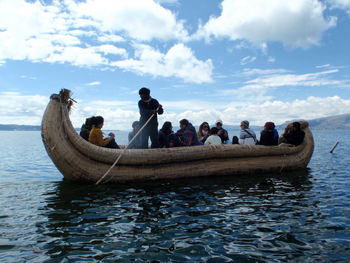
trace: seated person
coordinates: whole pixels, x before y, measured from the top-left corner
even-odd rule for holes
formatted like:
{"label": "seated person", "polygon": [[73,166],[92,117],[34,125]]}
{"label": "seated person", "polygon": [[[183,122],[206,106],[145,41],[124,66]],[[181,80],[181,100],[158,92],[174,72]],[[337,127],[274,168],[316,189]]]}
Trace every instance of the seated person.
{"label": "seated person", "polygon": [[294,122],[291,124],[287,125],[287,126],[285,129],[284,133],[280,138],[279,143],[285,143],[291,145],[297,146],[301,144],[304,140],[305,135],[304,131],[301,130],[301,127],[299,122]]}
{"label": "seated person", "polygon": [[168,121],[165,121],[163,125],[159,132],[158,136],[159,140],[159,144],[161,148],[165,148],[176,147],[180,146],[181,144],[180,138],[176,135],[175,134],[172,129],[172,123]]}
{"label": "seated person", "polygon": [[205,145],[220,145],[222,144],[222,140],[219,135],[219,131],[216,127],[212,127],[214,128],[211,128],[210,133],[211,134],[207,139],[204,144]]}
{"label": "seated person", "polygon": [[196,131],[192,124],[186,119],[182,119],[180,122],[180,130],[177,131],[176,135],[180,138],[181,142],[181,146],[188,146],[199,145],[199,143]]}
{"label": "seated person", "polygon": [[260,134],[260,139],[259,144],[262,145],[270,146],[271,145],[278,145],[278,140],[279,136],[277,131],[275,128],[275,124],[272,122],[266,122],[263,129]]}
{"label": "seated person", "polygon": [[204,144],[206,140],[210,135],[209,125],[208,122],[203,122],[199,127],[199,129],[197,133],[197,136],[200,143]]}
{"label": "seated person", "polygon": [[239,140],[237,136],[233,136],[232,139],[232,144],[239,144]]}
{"label": "seated person", "polygon": [[93,117],[89,117],[91,118],[86,118],[85,122],[82,126],[81,128],[80,135],[82,137],[86,140],[88,141],[90,132],[92,128],[92,126],[91,121]]}
{"label": "seated person", "polygon": [[115,140],[115,135],[112,133],[109,134],[109,137],[105,138],[103,138],[103,134],[101,130],[104,124],[104,118],[101,116],[96,116],[98,117],[93,117],[91,122],[92,124],[92,130],[90,131],[89,138],[89,142],[98,146],[109,148],[120,149]]}
{"label": "seated person", "polygon": [[217,120],[215,124],[216,124],[216,128],[219,130],[219,134],[218,134],[222,141],[222,143],[226,143],[229,139],[228,133],[227,130],[226,130],[222,127],[223,123],[222,120]]}
{"label": "seated person", "polygon": [[[141,148],[141,137],[139,133],[135,139],[133,139],[135,135],[136,135],[140,128],[139,121],[134,121],[132,124],[132,129],[133,129],[128,135],[129,147],[127,148],[132,149],[137,149]],[[130,142],[132,139],[133,141],[130,144]]]}
{"label": "seated person", "polygon": [[257,143],[256,135],[249,127],[249,121],[245,120],[241,122],[240,127],[241,129],[239,139],[239,144],[254,145]]}

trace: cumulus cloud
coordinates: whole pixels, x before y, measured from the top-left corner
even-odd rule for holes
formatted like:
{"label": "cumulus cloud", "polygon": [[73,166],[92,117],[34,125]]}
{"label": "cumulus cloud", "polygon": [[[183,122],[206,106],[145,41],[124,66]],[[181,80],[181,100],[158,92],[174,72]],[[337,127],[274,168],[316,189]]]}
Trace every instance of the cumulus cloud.
{"label": "cumulus cloud", "polygon": [[164,54],[148,45],[136,45],[135,59],[129,59],[110,63],[112,65],[126,70],[135,72],[139,74],[149,74],[157,76],[170,77],[176,77],[184,79],[187,82],[201,83],[212,82],[212,78],[211,77],[213,69],[212,61],[209,59],[205,61],[198,60],[193,53],[191,49],[182,44],[176,44],[168,50],[168,52]]}
{"label": "cumulus cloud", "polygon": [[[33,62],[66,63],[82,67],[95,67],[100,66],[107,69],[112,60],[127,59],[129,55],[126,49],[131,42],[138,41],[152,41],[185,40],[189,37],[183,25],[183,21],[178,20],[170,10],[163,7],[160,3],[153,0],[99,0],[73,1],[75,0],[53,1],[45,4],[41,1],[9,0],[1,0],[0,5],[0,66],[7,60],[28,60]],[[158,76],[176,76],[187,80],[190,78],[175,64],[188,58],[189,62],[185,64],[184,70],[200,71],[204,70],[211,71],[211,61],[201,62],[194,57],[191,50],[180,45],[174,47],[165,55],[162,63],[166,65],[167,73],[163,74],[151,70],[146,73]],[[200,72],[194,72],[194,82],[202,82],[197,79]],[[185,52],[183,59],[178,52],[178,49]],[[124,43],[125,48],[120,48],[119,43]]]}
{"label": "cumulus cloud", "polygon": [[12,124],[35,125],[39,125],[45,109],[48,102],[49,101],[47,97],[38,95],[23,95],[17,92],[0,92],[0,116],[1,124]]}
{"label": "cumulus cloud", "polygon": [[224,0],[221,4],[222,11],[220,17],[211,17],[205,25],[201,26],[195,37],[202,37],[209,39],[212,37],[219,38],[224,37],[233,40],[238,40],[243,39],[259,45],[265,42],[282,42],[285,46],[302,47],[306,47],[318,44],[324,32],[336,24],[336,17],[325,18],[324,15],[325,6],[319,1],[315,0],[273,0],[269,1],[261,0],[253,0],[249,1],[243,0]]}
{"label": "cumulus cloud", "polygon": [[[164,121],[172,121],[174,125],[178,125],[179,120],[186,118],[190,120],[194,125],[198,125],[205,121],[212,123],[219,118],[223,120],[224,124],[237,125],[242,119],[247,119],[254,125],[263,125],[264,122],[271,120],[278,124],[295,118],[311,119],[347,113],[350,106],[350,100],[341,98],[337,96],[331,97],[309,97],[303,100],[295,100],[290,102],[286,102],[277,100],[261,103],[249,102],[235,102],[211,106],[212,102],[198,100],[185,102],[181,108],[178,101],[164,101],[165,114],[159,116],[159,121],[161,125]],[[105,129],[129,130],[132,122],[139,119],[139,113],[134,101],[81,101],[73,107],[71,115],[72,124],[76,127],[80,127],[87,117],[95,115],[102,115],[105,119]],[[15,124],[40,125],[44,111],[49,100],[47,96],[31,95],[25,95],[15,92],[0,92],[0,114],[1,124]],[[192,102],[197,105],[194,110]]]}
{"label": "cumulus cloud", "polygon": [[87,0],[86,2],[82,2],[71,6],[77,16],[82,17],[90,17],[95,22],[99,23],[99,28],[106,32],[122,32],[126,34],[130,37],[138,40],[147,41],[154,39],[160,39],[164,40],[175,39],[187,39],[187,33],[181,21],[178,21],[173,13],[156,2],[152,0],[130,0],[126,1],[122,0]]}

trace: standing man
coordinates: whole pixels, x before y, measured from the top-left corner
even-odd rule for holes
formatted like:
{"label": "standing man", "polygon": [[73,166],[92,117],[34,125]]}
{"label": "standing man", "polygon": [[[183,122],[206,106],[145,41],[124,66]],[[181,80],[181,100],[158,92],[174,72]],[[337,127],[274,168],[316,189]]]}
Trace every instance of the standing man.
{"label": "standing man", "polygon": [[139,124],[141,128],[153,114],[152,119],[148,123],[143,129],[141,133],[141,148],[146,149],[148,148],[148,138],[152,139],[151,140],[151,148],[159,148],[158,131],[158,125],[157,114],[163,114],[163,109],[161,104],[155,99],[150,96],[150,90],[144,87],[139,90],[139,94],[141,99],[138,103],[140,114],[140,120]]}

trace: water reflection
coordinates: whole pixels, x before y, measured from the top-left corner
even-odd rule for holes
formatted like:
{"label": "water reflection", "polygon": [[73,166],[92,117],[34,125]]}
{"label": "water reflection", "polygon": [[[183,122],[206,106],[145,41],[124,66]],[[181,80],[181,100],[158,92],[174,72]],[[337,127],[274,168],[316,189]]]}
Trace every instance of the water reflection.
{"label": "water reflection", "polygon": [[46,205],[41,212],[48,220],[38,225],[39,232],[44,235],[45,249],[54,262],[64,260],[76,261],[130,262],[134,260],[154,262],[190,262],[198,261],[219,262],[235,260],[249,262],[261,262],[274,260],[296,260],[301,257],[318,258],[315,248],[322,255],[320,243],[314,239],[314,231],[322,227],[322,213],[312,195],[312,186],[308,169],[282,176],[246,177],[205,178],[189,179],[179,181],[150,183],[133,185],[103,185],[99,186],[74,184],[66,182],[58,182],[54,190],[46,193]]}

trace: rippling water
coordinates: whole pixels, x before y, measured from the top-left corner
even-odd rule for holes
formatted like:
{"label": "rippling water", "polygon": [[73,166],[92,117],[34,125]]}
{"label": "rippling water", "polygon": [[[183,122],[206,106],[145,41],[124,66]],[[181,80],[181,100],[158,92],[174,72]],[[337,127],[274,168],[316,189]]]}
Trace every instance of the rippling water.
{"label": "rippling water", "polygon": [[[3,141],[0,157],[0,262],[317,262],[350,262],[350,154],[350,131],[332,131],[332,138],[328,137],[329,131],[314,131],[316,145],[315,152],[307,170],[279,175],[274,174],[247,178],[243,176],[184,180],[152,183],[113,185],[82,185],[65,182],[48,157],[42,145],[39,132],[0,132]],[[338,139],[340,143],[333,155],[327,152]]]}

